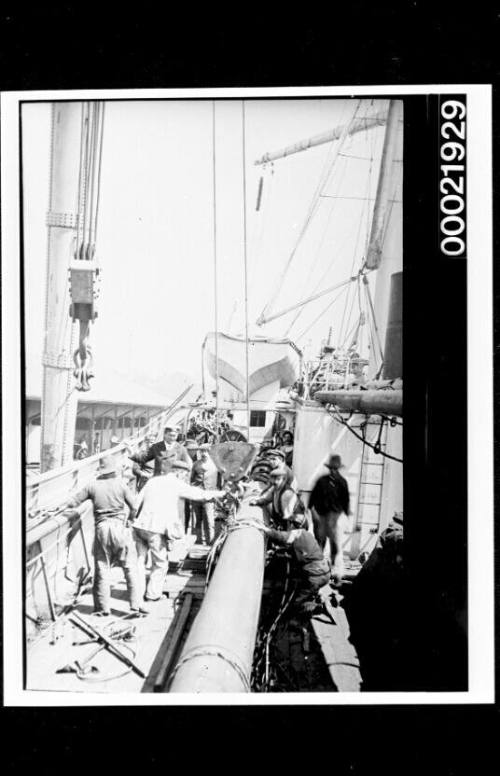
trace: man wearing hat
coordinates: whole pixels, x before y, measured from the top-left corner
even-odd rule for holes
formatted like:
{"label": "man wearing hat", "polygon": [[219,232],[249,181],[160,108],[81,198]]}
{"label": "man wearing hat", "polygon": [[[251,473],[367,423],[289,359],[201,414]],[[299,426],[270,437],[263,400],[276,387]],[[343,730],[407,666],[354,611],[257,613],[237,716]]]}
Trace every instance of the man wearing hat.
{"label": "man wearing hat", "polygon": [[110,571],[112,566],[119,565],[124,571],[131,611],[136,614],[148,612],[140,603],[138,584],[136,550],[131,530],[127,523],[127,514],[130,509],[128,517],[132,521],[135,516],[135,506],[133,494],[127,487],[121,477],[117,476],[116,465],[112,456],[105,456],[100,459],[97,478],[74,496],[65,506],[69,508],[75,508],[87,500],[92,501],[95,521],[94,557],[95,563],[94,586],[94,606],[96,615],[105,616],[110,615]]}
{"label": "man wearing hat", "polygon": [[130,455],[131,460],[141,465],[154,460],[154,476],[158,476],[161,472],[161,463],[162,459],[174,453],[176,461],[180,462],[186,470],[190,471],[192,467],[192,461],[185,447],[177,441],[178,432],[176,428],[172,426],[166,426],[164,429],[163,441],[151,445],[148,450]]}
{"label": "man wearing hat", "polygon": [[[217,489],[218,471],[209,454],[211,446],[207,443],[200,445],[199,449],[200,455],[200,459],[194,463],[191,473],[191,484],[205,490]],[[212,544],[215,534],[215,511],[213,503],[194,502],[192,505],[195,517],[195,530],[197,543],[202,543],[204,538],[206,544]]]}
{"label": "man wearing hat", "polygon": [[[140,492],[147,482],[154,474],[154,461],[152,460],[141,465],[133,461],[132,470],[136,478],[137,488],[137,492]],[[147,434],[140,447],[139,452],[147,452],[155,442],[156,435],[153,431]]]}
{"label": "man wearing hat", "polygon": [[[190,499],[197,502],[207,502],[215,498],[223,497],[224,491],[204,489],[190,485],[182,480],[185,471],[180,462],[171,455],[162,459],[160,475],[149,480],[139,496],[137,514],[134,526],[139,563],[139,582],[141,590],[147,600],[155,601],[161,598],[165,578],[168,568],[168,542],[182,537],[182,529],[179,519],[179,499]],[[147,588],[145,582],[145,561],[149,549],[151,556],[152,566]]]}
{"label": "man wearing hat", "polygon": [[329,473],[319,478],[313,487],[309,501],[309,507],[312,513],[314,532],[320,547],[324,549],[327,537],[329,540],[332,565],[332,576],[336,584],[340,582],[344,573],[342,539],[344,528],[342,515],[348,516],[350,512],[350,504],[348,483],[338,470],[343,467],[340,455],[332,454],[326,464]]}

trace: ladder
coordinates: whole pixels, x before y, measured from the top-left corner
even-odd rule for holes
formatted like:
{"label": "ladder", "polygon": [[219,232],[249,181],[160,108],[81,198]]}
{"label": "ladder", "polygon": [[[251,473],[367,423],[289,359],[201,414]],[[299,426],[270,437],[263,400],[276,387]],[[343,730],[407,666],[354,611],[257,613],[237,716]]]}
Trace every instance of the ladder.
{"label": "ladder", "polygon": [[[349,556],[351,560],[356,560],[376,538],[380,529],[380,521],[385,462],[384,456],[374,452],[370,445],[363,443],[357,494],[356,512],[351,537]],[[380,447],[383,452],[386,446],[387,427],[385,423],[380,438]]]}

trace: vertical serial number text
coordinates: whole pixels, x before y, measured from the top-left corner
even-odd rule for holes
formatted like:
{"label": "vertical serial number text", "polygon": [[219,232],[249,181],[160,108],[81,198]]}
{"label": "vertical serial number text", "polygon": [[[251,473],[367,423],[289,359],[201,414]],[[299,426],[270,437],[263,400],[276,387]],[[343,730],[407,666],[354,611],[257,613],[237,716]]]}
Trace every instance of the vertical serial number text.
{"label": "vertical serial number text", "polygon": [[466,248],[465,237],[465,178],[466,148],[465,144],[466,134],[466,107],[464,102],[454,99],[449,99],[441,104],[440,159],[440,230],[441,240],[440,245],[442,253],[448,256],[464,256]]}

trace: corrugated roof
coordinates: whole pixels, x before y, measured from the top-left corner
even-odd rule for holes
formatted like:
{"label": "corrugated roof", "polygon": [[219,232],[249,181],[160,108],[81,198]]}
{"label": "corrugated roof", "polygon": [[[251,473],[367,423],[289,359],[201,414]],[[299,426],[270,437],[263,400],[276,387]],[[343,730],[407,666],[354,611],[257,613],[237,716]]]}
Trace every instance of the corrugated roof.
{"label": "corrugated roof", "polygon": [[[153,390],[139,383],[110,371],[106,372],[101,371],[91,381],[91,390],[87,392],[81,392],[78,399],[82,403],[99,403],[128,404],[141,406],[166,407],[176,398]],[[41,369],[37,380],[37,370],[28,368],[26,372],[26,398],[41,399]]]}

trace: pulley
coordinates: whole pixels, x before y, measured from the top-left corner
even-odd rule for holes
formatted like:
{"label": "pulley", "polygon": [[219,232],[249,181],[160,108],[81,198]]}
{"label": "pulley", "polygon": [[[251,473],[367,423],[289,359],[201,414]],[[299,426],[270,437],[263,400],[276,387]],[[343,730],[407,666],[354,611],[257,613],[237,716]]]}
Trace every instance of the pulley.
{"label": "pulley", "polygon": [[[100,279],[100,269],[94,260],[86,260],[76,259],[69,265],[69,277],[71,302],[69,313],[73,321],[93,321],[97,316],[96,302],[99,294],[98,284]],[[78,253],[87,255],[91,252],[92,257],[95,251],[95,246],[81,245]]]}
{"label": "pulley", "polygon": [[88,342],[90,325],[97,317],[96,303],[99,293],[100,270],[94,258],[95,252],[95,246],[82,243],[77,250],[77,255],[89,257],[86,259],[76,258],[70,263],[69,272],[70,294],[72,301],[70,305],[69,314],[73,322],[79,321],[79,344],[73,355],[75,366],[73,374],[76,380],[76,390],[85,391],[91,390],[89,380],[94,376],[93,367],[92,350]]}

